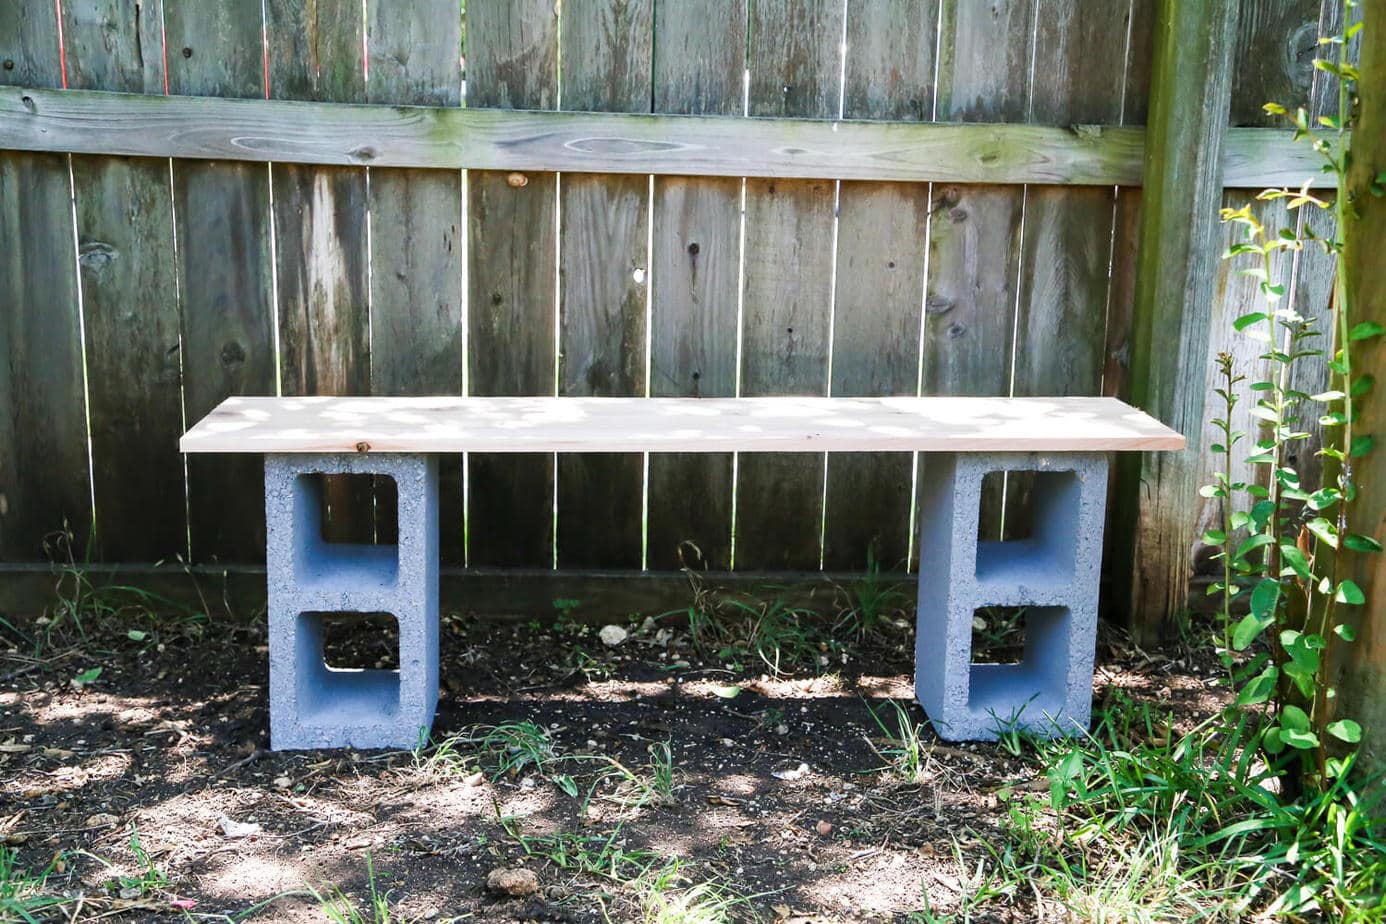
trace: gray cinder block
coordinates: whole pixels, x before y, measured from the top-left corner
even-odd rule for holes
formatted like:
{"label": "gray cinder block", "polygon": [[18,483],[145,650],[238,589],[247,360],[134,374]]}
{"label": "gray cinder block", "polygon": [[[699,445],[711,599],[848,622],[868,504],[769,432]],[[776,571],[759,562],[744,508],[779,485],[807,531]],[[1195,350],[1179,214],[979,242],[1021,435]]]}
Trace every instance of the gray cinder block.
{"label": "gray cinder block", "polygon": [[[345,455],[268,454],[265,463],[269,621],[271,747],[276,750],[337,747],[376,748],[413,748],[432,725],[438,693],[438,513],[436,461],[433,456],[394,454]],[[321,501],[318,474],[371,474],[392,477],[398,486],[398,545],[364,545],[325,542],[321,529]],[[386,612],[398,621],[400,651],[399,670],[345,670],[329,668],[323,658],[323,614],[344,614]]]}
{"label": "gray cinder block", "polygon": [[[1088,728],[1090,713],[1107,470],[1104,453],[1046,454],[1008,453],[982,454],[928,453],[921,482],[920,558],[916,652],[916,695],[940,736],[946,740],[994,740],[1000,731],[1015,726],[1043,736],[1057,736]],[[983,475],[1001,471],[1035,471],[1033,528],[1029,539],[1003,542],[977,541]],[[972,622],[977,609],[994,606],[1026,607],[1026,646],[1020,664],[972,664]]]}

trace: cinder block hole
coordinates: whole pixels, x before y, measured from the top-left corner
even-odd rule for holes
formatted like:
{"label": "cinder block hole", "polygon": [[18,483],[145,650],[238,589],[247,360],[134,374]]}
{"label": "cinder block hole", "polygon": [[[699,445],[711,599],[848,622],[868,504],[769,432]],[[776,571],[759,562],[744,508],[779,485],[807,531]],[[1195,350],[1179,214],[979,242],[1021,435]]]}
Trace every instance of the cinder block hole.
{"label": "cinder block hole", "polygon": [[311,490],[319,500],[319,528],[322,541],[329,543],[358,544],[397,544],[397,517],[398,489],[394,479],[386,475],[364,474],[331,474],[313,473],[299,476],[312,484]]}
{"label": "cinder block hole", "polygon": [[[397,617],[384,613],[330,612],[302,612],[298,617],[293,668],[299,721],[309,725],[353,726],[389,721],[399,713],[401,682]],[[374,666],[378,663],[394,664],[395,669]]]}
{"label": "cinder block hole", "polygon": [[983,477],[978,527],[977,577],[1035,582],[1062,581],[1072,577],[1075,565],[1081,485],[1074,471],[1056,471],[1009,470],[988,473]]}
{"label": "cinder block hole", "polygon": [[301,473],[295,486],[294,565],[296,579],[309,586],[330,586],[334,588],[391,585],[398,580],[399,552],[397,537],[397,487],[394,479],[384,475]]}
{"label": "cinder block hole", "polygon": [[972,628],[972,663],[1017,664],[1023,660],[1025,647],[1027,607],[996,607],[981,607],[974,612]]}
{"label": "cinder block hole", "polygon": [[399,621],[390,613],[374,612],[370,613],[324,613],[310,614],[322,620],[322,651],[324,663],[331,669],[399,670]]}
{"label": "cinder block hole", "polygon": [[1056,714],[1063,708],[1069,664],[1070,611],[1066,607],[1033,606],[1029,607],[979,607],[974,614],[972,664],[969,680],[969,707],[978,713],[994,713],[999,720],[1013,720],[1023,713],[1032,720],[1045,713]]}

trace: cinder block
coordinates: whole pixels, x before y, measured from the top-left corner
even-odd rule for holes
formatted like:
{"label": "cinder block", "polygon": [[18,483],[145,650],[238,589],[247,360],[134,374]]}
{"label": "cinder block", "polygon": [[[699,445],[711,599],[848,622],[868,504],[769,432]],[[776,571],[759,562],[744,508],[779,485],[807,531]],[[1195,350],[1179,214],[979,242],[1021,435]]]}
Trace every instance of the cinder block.
{"label": "cinder block", "polygon": [[[268,454],[265,465],[270,656],[271,747],[276,750],[338,747],[375,748],[412,748],[429,729],[436,709],[438,686],[438,499],[436,462],[433,456],[396,454],[340,455]],[[322,537],[319,474],[370,474],[391,477],[398,487],[398,542],[395,546],[328,543]],[[323,655],[322,614],[386,612],[396,617],[399,630],[399,670],[344,670],[327,667]]]}
{"label": "cinder block", "polygon": [[[1009,453],[927,455],[921,485],[920,559],[916,651],[916,695],[944,740],[995,740],[999,731],[1015,726],[1043,736],[1058,736],[1086,728],[1089,723],[1107,473],[1106,455],[1098,453],[1048,454]],[[1034,520],[1029,539],[1001,542],[977,541],[983,478],[988,472],[1035,471]],[[973,664],[972,623],[976,610],[991,606],[1026,607],[1026,647],[1020,664]]]}

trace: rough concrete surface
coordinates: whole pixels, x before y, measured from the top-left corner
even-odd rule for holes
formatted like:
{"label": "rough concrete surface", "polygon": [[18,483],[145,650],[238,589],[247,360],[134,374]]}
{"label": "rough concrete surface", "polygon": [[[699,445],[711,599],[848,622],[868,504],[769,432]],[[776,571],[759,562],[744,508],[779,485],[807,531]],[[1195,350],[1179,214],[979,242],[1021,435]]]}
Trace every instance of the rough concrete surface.
{"label": "rough concrete surface", "polygon": [[[1099,453],[1047,454],[1013,453],[977,454],[928,454],[921,483],[920,561],[916,647],[916,694],[938,732],[945,740],[994,740],[1000,731],[1014,726],[1040,735],[1055,736],[1086,728],[1089,723],[1107,473],[1107,457]],[[1032,535],[1019,541],[981,542],[977,540],[983,477],[997,471],[1034,471]],[[1001,606],[1025,608],[1026,642],[1019,664],[972,664],[972,622],[978,609]]]}
{"label": "rough concrete surface", "polygon": [[[266,456],[267,569],[269,610],[271,747],[276,750],[340,747],[373,748],[412,748],[431,727],[438,693],[438,502],[436,462],[432,456],[395,454],[328,455],[270,454]],[[319,474],[369,474],[389,476],[398,484],[398,545],[363,545],[326,542],[322,537]],[[399,622],[399,671],[328,668],[323,655],[323,623],[330,614],[387,612]]]}

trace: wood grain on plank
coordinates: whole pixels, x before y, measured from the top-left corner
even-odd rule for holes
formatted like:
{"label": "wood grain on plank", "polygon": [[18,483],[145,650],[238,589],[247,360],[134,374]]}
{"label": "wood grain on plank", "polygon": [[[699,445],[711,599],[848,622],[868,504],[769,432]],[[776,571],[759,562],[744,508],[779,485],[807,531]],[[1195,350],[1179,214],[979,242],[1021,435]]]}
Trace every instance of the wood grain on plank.
{"label": "wood grain on plank", "polygon": [[[555,173],[531,171],[517,173],[471,170],[467,178],[468,230],[469,393],[477,395],[551,395],[555,393],[556,346],[557,180]],[[472,0],[467,7],[467,106],[552,109],[557,103],[558,18],[549,0]],[[473,454],[468,457],[469,499],[469,564],[478,565],[553,567],[553,456],[526,457]]]}
{"label": "wood grain on plank", "polygon": [[[1188,362],[1205,362],[1209,332],[1209,302],[1218,235],[1215,218],[1221,198],[1221,146],[1226,127],[1232,72],[1235,9],[1230,5],[1161,5],[1154,32],[1146,191],[1141,215],[1128,396],[1186,435],[1195,450],[1204,443],[1204,375],[1190,371]],[[1145,641],[1157,637],[1166,621],[1184,607],[1188,592],[1190,536],[1194,535],[1194,496],[1204,475],[1197,463],[1197,451],[1173,456],[1152,456],[1122,464],[1120,506],[1130,518],[1114,533],[1112,574],[1120,581],[1115,596],[1127,602],[1135,635]],[[1189,107],[1189,99],[1205,100],[1202,107]]]}
{"label": "wood grain on plank", "polygon": [[[73,155],[72,168],[85,331],[94,508],[96,519],[94,555],[104,561],[156,561],[188,554],[183,462],[176,451],[182,423],[179,321],[169,162],[163,159]],[[68,0],[62,4],[64,50],[69,88],[162,94],[165,85],[161,1],[131,5],[113,0]]]}
{"label": "wood grain on plank", "polygon": [[[285,395],[361,395],[370,393],[370,336],[367,231],[367,178],[366,169],[277,163],[271,168],[276,257],[281,389]],[[269,89],[272,98],[363,103],[366,97],[363,50],[364,28],[359,0],[267,0],[265,7]],[[341,542],[370,542],[374,534],[372,491],[359,477],[326,475],[324,489],[326,505],[325,538]]]}
{"label": "wood grain on plank", "polygon": [[[23,150],[389,167],[876,180],[999,184],[1140,185],[1145,131],[1136,127],[873,122],[806,119],[522,111],[187,98],[25,88],[0,88],[0,147]],[[1221,152],[1227,186],[1299,185],[1307,177],[1322,187],[1318,156],[1284,129],[1234,128]]]}
{"label": "wood grain on plank", "polygon": [[[1233,70],[1229,120],[1234,125],[1271,126],[1280,120],[1262,109],[1266,101],[1277,101],[1292,108],[1308,101],[1315,71],[1311,60],[1318,51],[1317,36],[1321,0],[1244,0],[1239,5],[1236,43],[1238,60],[1248,63]],[[1209,326],[1210,334],[1206,355],[1190,358],[1190,374],[1204,377],[1206,395],[1221,385],[1212,357],[1224,352],[1233,357],[1235,371],[1249,383],[1269,380],[1278,368],[1265,359],[1266,343],[1233,329],[1233,322],[1243,314],[1266,307],[1257,280],[1243,274],[1244,270],[1260,267],[1260,258],[1248,255],[1219,260],[1215,266]],[[1252,415],[1254,397],[1244,392],[1245,398],[1233,412],[1234,427],[1248,434],[1241,447],[1234,451],[1231,480],[1268,485],[1269,468],[1245,462],[1252,443],[1263,435],[1264,424]],[[1276,235],[1281,228],[1295,228],[1300,216],[1289,211],[1284,200],[1260,201],[1256,190],[1225,189],[1221,207],[1235,209],[1250,206],[1253,215]],[[1221,507],[1217,500],[1190,494],[1187,502],[1196,506],[1194,537],[1221,523]],[[1295,292],[1293,273],[1298,261],[1292,253],[1280,251],[1271,256],[1271,280],[1289,293]],[[1220,566],[1212,557],[1218,550],[1195,542],[1190,566],[1194,575],[1220,572]],[[1206,474],[1227,469],[1225,461],[1210,448],[1214,440],[1205,440],[1199,451],[1198,470]],[[1244,226],[1224,223],[1217,238],[1218,254],[1223,255],[1231,245],[1246,240]],[[1212,419],[1225,416],[1221,402],[1215,398],[1206,403],[1203,433],[1212,434]],[[1249,510],[1250,500],[1243,495],[1232,498],[1234,509]],[[1277,49],[1278,54],[1251,54],[1251,49]],[[1281,341],[1278,326],[1274,338]]]}
{"label": "wood grain on plank", "polygon": [[[370,276],[371,391],[383,395],[460,395],[464,392],[462,175],[458,170],[371,170],[369,204],[372,224]],[[461,105],[461,11],[455,0],[429,0],[404,4],[383,0],[371,0],[366,4],[368,69],[367,96],[371,103],[444,106]],[[446,460],[439,470],[439,539],[442,561],[453,565],[465,562],[465,492],[462,460]],[[396,532],[394,506],[377,498],[377,535],[383,539]]]}
{"label": "wood grain on plank", "polygon": [[[560,185],[559,312],[561,317],[559,391],[561,395],[602,396],[644,395],[646,388],[646,298],[648,266],[648,177],[640,175],[564,175]],[[654,23],[654,0],[593,0],[562,6],[562,107],[571,110],[649,112],[651,102]],[[644,459],[639,455],[559,458],[557,473],[557,561],[563,567],[636,567],[641,566]]]}
{"label": "wood grain on plank", "polygon": [[[743,299],[741,388],[744,395],[819,395],[827,393],[832,290],[834,185],[831,181],[757,178],[747,180]],[[829,1],[793,2],[774,0],[751,5],[748,57],[750,115],[834,118],[838,113],[843,5]],[[794,456],[742,456],[738,461],[735,537],[737,567],[750,569],[815,568],[821,562],[821,530],[825,459],[820,454]]]}
{"label": "wood grain on plank", "polygon": [[[0,559],[33,561],[47,558],[46,537],[66,528],[72,532],[73,548],[53,550],[52,555],[84,558],[91,525],[90,480],[77,276],[67,155],[48,153],[0,152],[0,268],[0,429]],[[5,62],[0,83],[57,88],[63,82],[56,5],[45,0],[20,0],[0,5],[0,56]]]}
{"label": "wood grain on plank", "polygon": [[[742,180],[735,178],[658,176],[654,180],[652,212],[650,393],[655,396],[735,396]],[[733,116],[742,114],[747,0],[700,0],[660,6],[656,24],[653,90],[655,111]],[[732,454],[686,456],[655,453],[648,458],[648,560],[650,568],[705,567],[723,570],[731,567]]]}
{"label": "wood grain on plank", "polygon": [[183,436],[181,448],[189,453],[338,452],[620,452],[659,451],[705,453],[756,451],[775,453],[863,451],[1033,451],[1168,450],[1181,448],[1185,439],[1152,417],[1111,397],[888,397],[880,398],[770,397],[753,398],[411,397],[307,397],[293,398],[230,398]]}
{"label": "wood grain on plank", "polygon": [[[183,396],[186,416],[196,420],[229,395],[273,394],[277,387],[271,295],[270,223],[268,175],[265,166],[232,161],[175,162],[172,168],[182,332]],[[260,3],[252,0],[220,4],[168,3],[165,12],[169,92],[184,95],[262,97],[264,92],[263,28]],[[263,470],[256,460],[231,458],[188,460],[188,495],[191,554],[194,561],[261,561],[264,555]]]}
{"label": "wood grain on plank", "polygon": [[[1028,186],[1026,192],[1012,392],[1018,395],[1099,394],[1102,388],[1116,197],[1114,189]],[[1077,0],[1041,0],[1038,5],[1034,72],[1029,119],[1043,124],[1118,123],[1123,119],[1125,54],[1130,24],[1130,4],[1095,5]],[[1006,539],[1027,536],[1031,530],[1033,473],[1009,473],[1005,517]]]}
{"label": "wood grain on plank", "polygon": [[[1014,187],[935,185],[931,194],[930,259],[923,355],[923,394],[993,395],[1009,393],[1016,303],[1019,280],[1023,190]],[[936,117],[940,120],[1002,122],[1024,122],[1028,113],[1034,32],[1034,3],[1011,0],[985,5],[958,1],[944,4],[941,22]],[[998,484],[984,491],[981,516],[983,538],[999,538],[1003,501]]]}
{"label": "wood grain on plank", "polygon": [[[831,394],[836,395],[914,395],[918,389],[928,215],[928,186],[844,181],[839,193]],[[932,119],[938,2],[895,1],[847,4],[844,117],[854,119],[925,121]],[[853,454],[828,457],[824,526],[824,568],[831,569],[866,568],[869,554],[887,570],[902,570],[908,565],[910,509],[913,499],[915,457],[909,455]]]}

